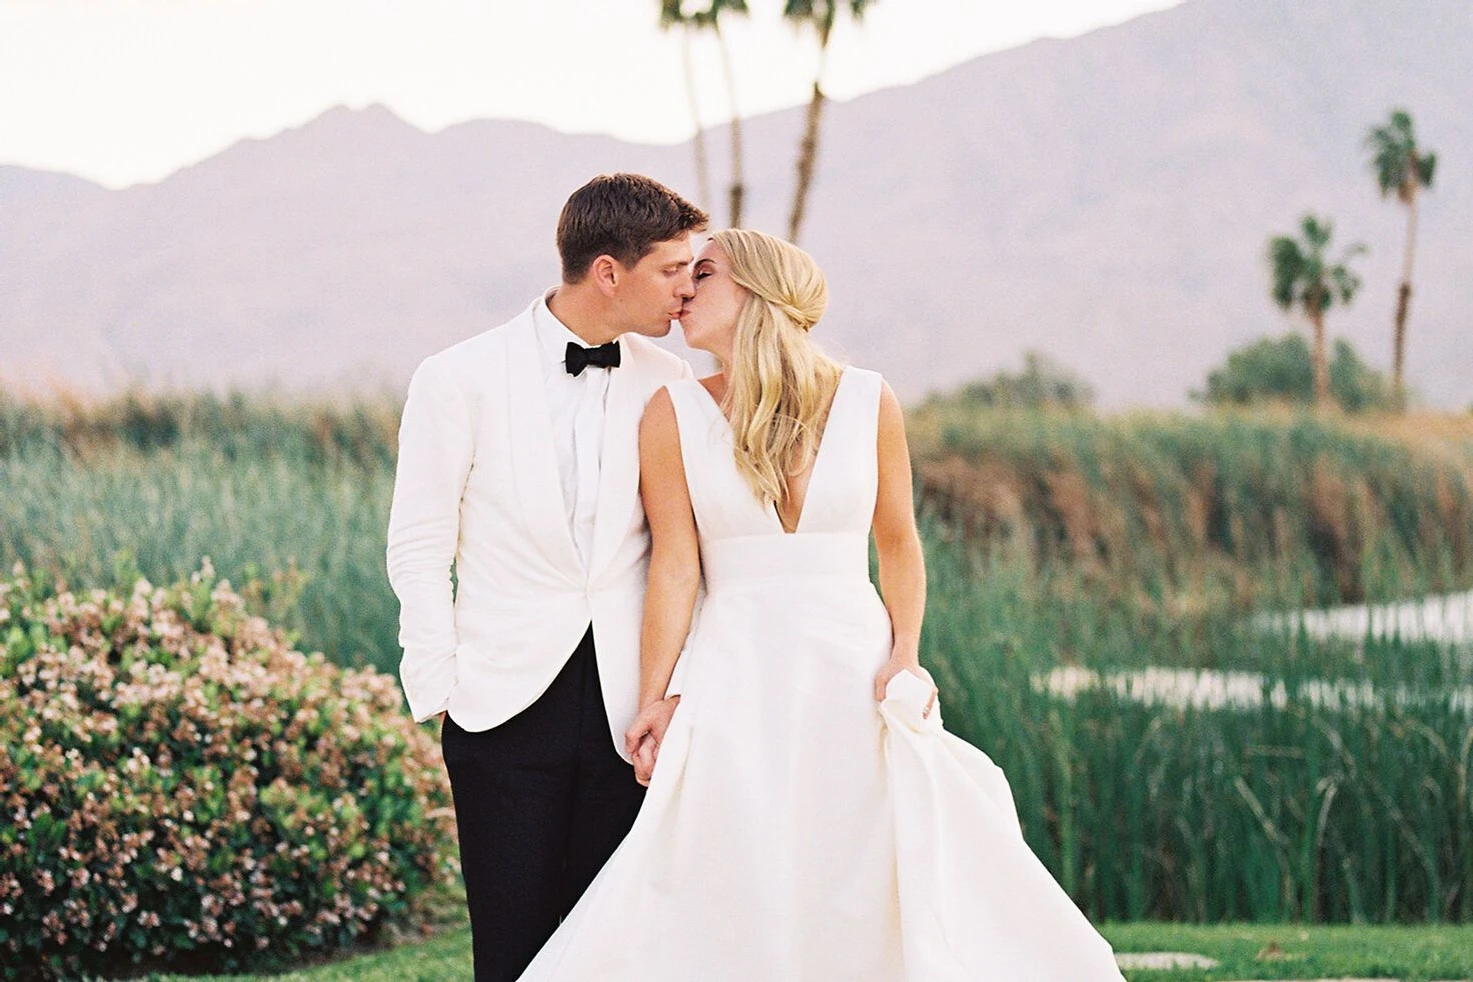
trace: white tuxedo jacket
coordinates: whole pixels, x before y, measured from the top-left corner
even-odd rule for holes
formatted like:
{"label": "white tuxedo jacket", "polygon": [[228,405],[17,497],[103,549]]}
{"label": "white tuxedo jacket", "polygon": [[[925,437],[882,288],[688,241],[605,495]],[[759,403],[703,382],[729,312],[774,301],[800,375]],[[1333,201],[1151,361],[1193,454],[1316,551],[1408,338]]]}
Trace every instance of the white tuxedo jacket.
{"label": "white tuxedo jacket", "polygon": [[[650,536],[638,491],[638,427],[646,402],[664,383],[692,375],[687,363],[635,334],[621,337],[621,366],[613,370],[608,387],[592,553],[585,568],[569,528],[544,388],[542,361],[530,307],[513,320],[425,359],[412,378],[400,428],[398,465],[388,532],[388,576],[401,604],[401,679],[412,714],[419,721],[446,709],[459,725],[474,732],[501,724],[530,705],[548,688],[592,622],[602,689],[614,745],[624,755],[624,733],[637,711],[640,637]],[[452,599],[451,562],[455,562],[456,586]]]}

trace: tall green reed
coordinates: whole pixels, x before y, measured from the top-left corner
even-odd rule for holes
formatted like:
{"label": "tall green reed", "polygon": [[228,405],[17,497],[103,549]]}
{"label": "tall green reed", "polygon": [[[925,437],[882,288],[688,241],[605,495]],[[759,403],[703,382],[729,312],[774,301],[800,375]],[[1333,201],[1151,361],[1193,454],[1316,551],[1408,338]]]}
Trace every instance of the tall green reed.
{"label": "tall green reed", "polygon": [[1028,842],[1091,916],[1116,919],[1380,921],[1468,921],[1473,912],[1473,792],[1468,785],[1473,753],[1473,677],[1459,660],[1440,657],[1436,646],[1322,641],[1287,633],[1269,634],[1223,620],[1205,635],[1218,665],[1262,673],[1262,702],[1252,706],[1171,704],[1146,691],[1099,686],[1068,696],[1050,693],[1041,681],[1063,661],[1108,672],[1142,665],[1133,648],[1145,645],[1168,664],[1202,660],[1166,622],[1122,624],[1100,602],[1081,597],[1066,602],[1023,561],[984,556],[932,536],[927,543],[931,585],[922,655],[941,687],[946,725],[993,756],[1011,780]]}
{"label": "tall green reed", "polygon": [[251,455],[234,454],[191,437],[173,447],[149,452],[115,451],[83,459],[52,446],[33,444],[23,453],[0,456],[0,560],[23,563],[37,574],[59,577],[75,587],[101,586],[140,573],[158,583],[185,576],[206,560],[307,647],[322,650],[341,663],[393,670],[398,660],[396,637],[397,606],[384,570],[384,535],[392,486],[392,469],[310,459],[292,448]]}

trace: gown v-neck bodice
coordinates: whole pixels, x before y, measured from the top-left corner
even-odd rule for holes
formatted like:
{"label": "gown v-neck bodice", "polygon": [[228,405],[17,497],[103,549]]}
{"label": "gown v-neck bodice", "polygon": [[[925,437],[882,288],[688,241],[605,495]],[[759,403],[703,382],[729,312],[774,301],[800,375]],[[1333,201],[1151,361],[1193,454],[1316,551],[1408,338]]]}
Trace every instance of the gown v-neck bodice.
{"label": "gown v-neck bodice", "polygon": [[876,503],[878,470],[876,446],[881,375],[851,366],[843,371],[832,399],[795,530],[786,532],[774,506],[762,504],[736,466],[731,426],[710,393],[697,380],[684,380],[667,385],[676,414],[687,484],[698,529],[707,590],[719,589],[731,578],[817,576],[868,580],[868,538]]}

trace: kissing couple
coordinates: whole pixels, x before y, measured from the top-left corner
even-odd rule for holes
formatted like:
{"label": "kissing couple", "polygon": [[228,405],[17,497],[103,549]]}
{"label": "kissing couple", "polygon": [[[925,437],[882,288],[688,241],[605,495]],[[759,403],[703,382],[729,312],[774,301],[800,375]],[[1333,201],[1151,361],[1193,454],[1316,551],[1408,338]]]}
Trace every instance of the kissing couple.
{"label": "kissing couple", "polygon": [[[426,359],[413,375],[403,413],[387,553],[389,577],[401,603],[402,683],[414,718],[438,718],[456,814],[478,982],[1120,982],[1111,950],[1025,844],[1006,779],[986,755],[943,729],[933,683],[918,661],[926,582],[901,405],[880,374],[829,359],[813,341],[828,300],[824,277],[810,256],[790,243],[749,229],[715,231],[693,252],[708,216],[667,187],[636,174],[600,175],[568,198],[556,228],[563,280],[512,320]],[[705,379],[648,339],[667,335],[677,320],[689,347],[711,353],[720,369]],[[878,593],[868,574],[871,538],[878,557]]]}

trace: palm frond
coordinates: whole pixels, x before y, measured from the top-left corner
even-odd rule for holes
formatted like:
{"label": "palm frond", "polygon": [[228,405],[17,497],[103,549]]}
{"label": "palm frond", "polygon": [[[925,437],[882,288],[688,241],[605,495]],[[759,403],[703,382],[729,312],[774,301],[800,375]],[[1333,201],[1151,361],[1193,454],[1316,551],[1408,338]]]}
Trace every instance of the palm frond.
{"label": "palm frond", "polygon": [[1286,236],[1277,236],[1270,240],[1267,257],[1271,268],[1271,297],[1280,308],[1287,310],[1294,305],[1298,286],[1304,270],[1305,260],[1296,240]]}
{"label": "palm frond", "polygon": [[1436,153],[1428,152],[1420,157],[1417,163],[1418,179],[1421,186],[1427,188],[1432,187],[1437,160]]}
{"label": "palm frond", "polygon": [[661,0],[658,25],[663,29],[667,30],[677,25],[686,23],[679,0]]}
{"label": "palm frond", "polygon": [[1325,306],[1327,310],[1331,305],[1331,297],[1343,304],[1350,304],[1360,287],[1362,282],[1360,277],[1345,265],[1337,264],[1329,270],[1329,276],[1333,289],[1327,292]]}
{"label": "palm frond", "polygon": [[[684,20],[696,28],[704,30],[719,30],[719,21],[723,14],[729,13],[735,15],[745,16],[750,13],[746,0],[709,0],[708,4],[684,14]],[[681,0],[660,0],[664,6],[674,5],[678,8],[681,4]]]}
{"label": "palm frond", "polygon": [[1378,144],[1370,161],[1370,166],[1375,175],[1381,195],[1385,197],[1397,192],[1404,186],[1407,156],[1405,150],[1393,143]]}
{"label": "palm frond", "polygon": [[864,12],[878,0],[784,0],[783,18],[799,31],[810,27],[817,33],[821,48],[826,48],[841,9],[847,9],[851,17],[857,22],[863,20]]}
{"label": "palm frond", "polygon": [[1349,303],[1361,285],[1360,277],[1348,266],[1352,260],[1368,250],[1363,243],[1352,244],[1344,250],[1338,262],[1331,266],[1326,254],[1334,228],[1332,220],[1308,213],[1300,221],[1300,237],[1277,236],[1270,239],[1267,255],[1271,270],[1270,296],[1279,307],[1286,310],[1298,307],[1311,316],[1328,309],[1334,302]]}
{"label": "palm frond", "polygon": [[1409,203],[1417,186],[1430,187],[1435,166],[1435,154],[1422,152],[1417,144],[1414,122],[1409,112],[1398,107],[1390,112],[1387,124],[1370,128],[1364,142],[1370,153],[1369,165],[1376,177],[1381,196],[1386,197],[1394,193],[1402,203]]}
{"label": "palm frond", "polygon": [[1311,213],[1304,216],[1301,221],[1301,229],[1306,242],[1310,247],[1309,254],[1317,254],[1321,253],[1331,238],[1333,231],[1333,222],[1328,219],[1321,219]]}

